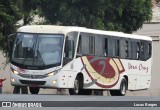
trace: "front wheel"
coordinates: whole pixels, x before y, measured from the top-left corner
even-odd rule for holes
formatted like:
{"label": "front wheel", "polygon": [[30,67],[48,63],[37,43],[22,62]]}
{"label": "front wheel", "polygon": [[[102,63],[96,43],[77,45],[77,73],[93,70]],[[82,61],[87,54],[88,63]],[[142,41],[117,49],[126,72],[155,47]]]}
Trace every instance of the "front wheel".
{"label": "front wheel", "polygon": [[80,94],[80,90],[82,87],[82,81],[79,80],[81,79],[77,76],[74,82],[74,88],[69,89],[70,96],[71,95],[79,95]]}
{"label": "front wheel", "polygon": [[124,96],[126,94],[127,86],[127,82],[125,78],[123,78],[121,82],[120,89],[118,90],[110,90],[110,94],[113,96]]}
{"label": "front wheel", "polygon": [[14,94],[20,94],[20,86],[14,86],[13,93]]}
{"label": "front wheel", "polygon": [[28,94],[28,87],[26,86],[22,86],[21,89],[21,93],[24,94]]}
{"label": "front wheel", "polygon": [[39,87],[29,87],[30,93],[33,94],[38,94],[40,89]]}

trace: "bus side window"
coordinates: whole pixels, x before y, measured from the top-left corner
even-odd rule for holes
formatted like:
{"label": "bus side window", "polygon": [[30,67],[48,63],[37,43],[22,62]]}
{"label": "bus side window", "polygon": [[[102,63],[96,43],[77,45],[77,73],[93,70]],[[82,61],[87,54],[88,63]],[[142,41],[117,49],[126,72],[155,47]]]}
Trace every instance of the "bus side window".
{"label": "bus side window", "polygon": [[74,57],[75,53],[75,49],[77,40],[78,34],[77,32],[71,32],[67,34],[65,41],[64,53],[63,58],[63,65],[64,65],[71,61]]}
{"label": "bus side window", "polygon": [[116,39],[115,42],[115,47],[116,45],[115,52],[115,56],[118,57],[120,56],[120,41]]}
{"label": "bus side window", "polygon": [[94,55],[95,53],[95,37],[93,36],[89,36],[89,54]]}
{"label": "bus side window", "polygon": [[76,57],[78,57],[82,56],[82,43],[81,36],[80,34],[79,38],[77,50],[77,54]]}
{"label": "bus side window", "polygon": [[83,33],[81,34],[82,38],[81,36],[81,41],[82,43],[81,42],[82,50],[82,55],[88,55],[89,53],[89,38],[87,33]]}
{"label": "bus side window", "polygon": [[74,41],[72,40],[66,40],[65,45],[65,57],[70,58],[72,59],[74,56]]}
{"label": "bus side window", "polygon": [[141,58],[140,57],[140,44],[141,43],[137,42],[137,59]]}
{"label": "bus side window", "polygon": [[131,46],[132,55],[131,58],[135,60],[136,58],[137,60],[137,42],[136,41],[132,41]]}
{"label": "bus side window", "polygon": [[146,60],[150,58],[151,56],[151,44],[147,41],[145,41],[144,44],[144,60]]}
{"label": "bus side window", "polygon": [[150,59],[152,50],[151,44],[152,43],[148,43],[148,56]]}
{"label": "bus side window", "polygon": [[129,56],[129,45],[127,40],[126,42],[126,48],[125,46],[126,58],[130,57]]}
{"label": "bus side window", "polygon": [[65,43],[64,56],[63,61],[63,65],[67,64],[69,62],[73,59],[74,55],[74,42],[75,41],[66,39]]}
{"label": "bus side window", "polygon": [[108,38],[105,38],[104,43],[104,56],[108,56]]}
{"label": "bus side window", "polygon": [[126,58],[126,42],[124,38],[121,38],[120,43],[120,57],[124,59]]}
{"label": "bus side window", "polygon": [[115,57],[115,40],[113,36],[109,36],[108,39],[108,57],[112,57],[111,58]]}
{"label": "bus side window", "polygon": [[98,56],[104,56],[104,41],[103,43],[104,39],[103,37],[100,36],[102,35],[95,35],[95,55]]}
{"label": "bus side window", "polygon": [[144,60],[144,42],[141,42],[140,45],[140,56],[141,60]]}

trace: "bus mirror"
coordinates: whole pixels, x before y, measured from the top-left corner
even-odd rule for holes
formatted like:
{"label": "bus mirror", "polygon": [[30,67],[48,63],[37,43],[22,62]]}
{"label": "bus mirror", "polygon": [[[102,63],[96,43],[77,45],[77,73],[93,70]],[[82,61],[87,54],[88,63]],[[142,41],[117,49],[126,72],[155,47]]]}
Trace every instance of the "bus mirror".
{"label": "bus mirror", "polygon": [[11,56],[13,47],[15,38],[16,37],[16,33],[15,33],[8,35],[7,46],[9,53],[10,58]]}

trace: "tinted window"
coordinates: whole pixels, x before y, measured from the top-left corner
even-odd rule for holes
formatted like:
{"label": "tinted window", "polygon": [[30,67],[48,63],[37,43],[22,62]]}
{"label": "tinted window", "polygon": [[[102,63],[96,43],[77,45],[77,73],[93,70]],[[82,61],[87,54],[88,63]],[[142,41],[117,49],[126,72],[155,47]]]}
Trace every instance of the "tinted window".
{"label": "tinted window", "polygon": [[104,41],[102,37],[97,35],[96,34],[95,41],[95,55],[100,56],[104,56],[104,48],[103,45],[104,47],[104,42],[102,41]]}
{"label": "tinted window", "polygon": [[116,42],[115,47],[116,45],[115,52],[115,56],[118,57],[120,56],[120,40],[115,40],[115,44]]}
{"label": "tinted window", "polygon": [[94,55],[95,51],[95,37],[93,36],[89,36],[89,54]]}

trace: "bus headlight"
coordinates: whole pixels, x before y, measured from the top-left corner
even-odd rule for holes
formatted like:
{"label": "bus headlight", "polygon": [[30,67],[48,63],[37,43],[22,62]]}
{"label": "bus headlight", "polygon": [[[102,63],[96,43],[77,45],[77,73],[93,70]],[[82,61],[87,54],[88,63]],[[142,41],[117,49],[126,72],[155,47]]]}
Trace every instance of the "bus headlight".
{"label": "bus headlight", "polygon": [[12,68],[11,67],[11,71],[15,74],[17,74],[15,75],[19,74],[19,72],[15,70]]}
{"label": "bus headlight", "polygon": [[57,70],[53,71],[49,73],[45,74],[48,76],[53,76],[60,72],[60,70]]}
{"label": "bus headlight", "polygon": [[51,72],[46,75],[50,76],[54,76],[55,74],[55,72]]}
{"label": "bus headlight", "polygon": [[14,82],[15,82],[15,79],[11,78],[11,81]]}

